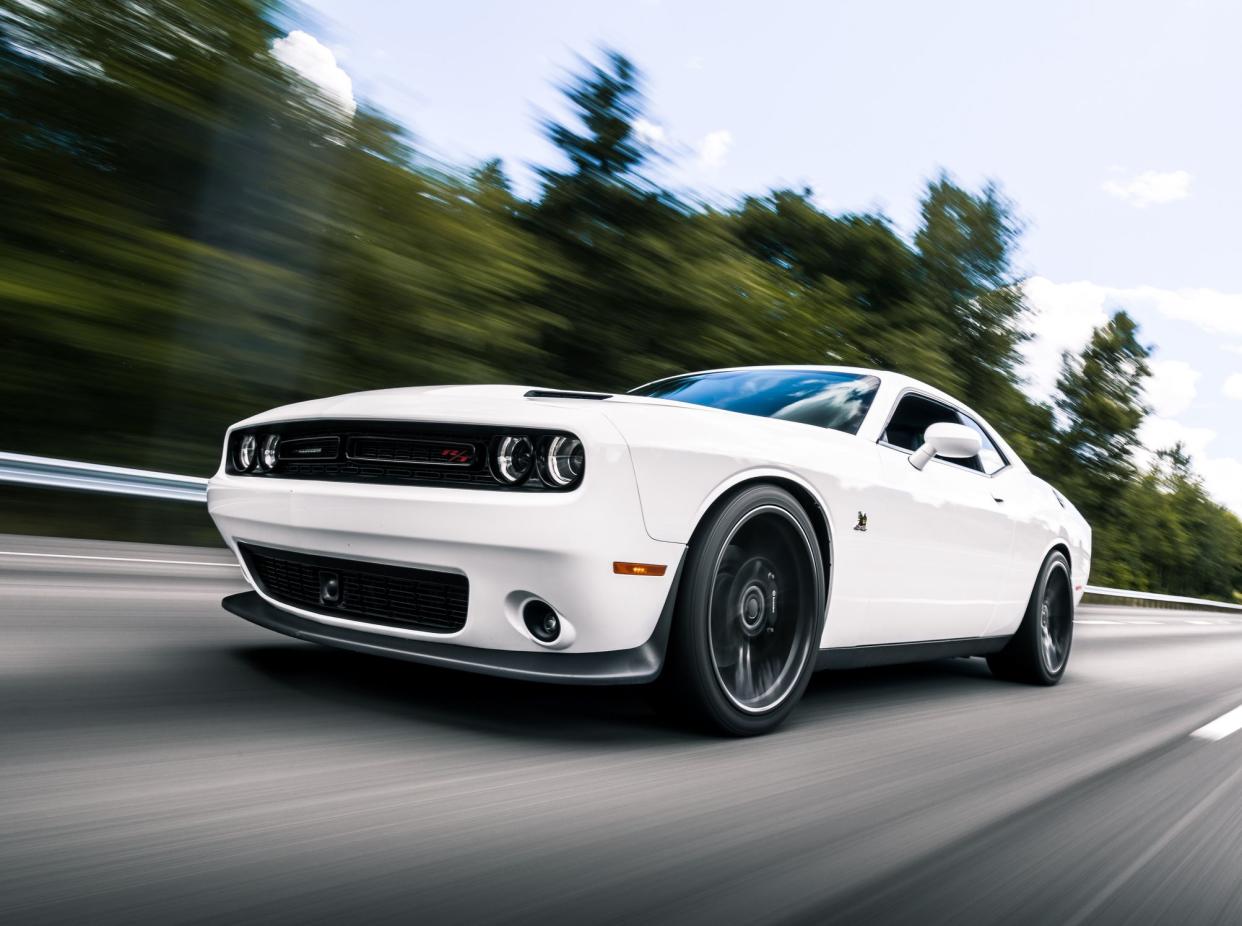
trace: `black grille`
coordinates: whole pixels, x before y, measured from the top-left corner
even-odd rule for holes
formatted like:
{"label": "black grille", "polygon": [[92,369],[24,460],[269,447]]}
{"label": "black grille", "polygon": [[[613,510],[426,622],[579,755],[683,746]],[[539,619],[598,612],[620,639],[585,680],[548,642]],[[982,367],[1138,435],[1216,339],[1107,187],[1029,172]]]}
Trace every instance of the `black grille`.
{"label": "black grille", "polygon": [[488,472],[465,472],[439,469],[415,470],[393,466],[298,462],[285,465],[281,474],[292,477],[347,481],[376,481],[391,484],[434,482],[494,487],[497,480]]}
{"label": "black grille", "polygon": [[398,567],[278,550],[246,544],[238,545],[250,573],[262,591],[274,599],[309,611],[403,628],[442,633],[456,632],[465,625],[469,594],[468,580],[463,575],[408,567]]}
{"label": "black grille", "polygon": [[428,466],[471,467],[479,456],[473,443],[375,437],[357,437],[350,440],[347,452],[348,459],[356,461],[401,463]]}
{"label": "black grille", "polygon": [[[297,479],[397,485],[434,485],[515,492],[572,491],[581,481],[560,487],[542,479],[537,466],[530,476],[517,484],[505,483],[494,474],[490,458],[495,443],[502,437],[516,433],[528,437],[540,453],[555,436],[573,436],[561,431],[484,425],[442,424],[372,420],[324,420],[284,422],[233,430],[227,446],[226,465],[230,474],[269,479]],[[279,438],[277,461],[271,468],[254,463],[246,470],[239,469],[239,450],[245,437],[253,437],[260,448],[272,437]]]}

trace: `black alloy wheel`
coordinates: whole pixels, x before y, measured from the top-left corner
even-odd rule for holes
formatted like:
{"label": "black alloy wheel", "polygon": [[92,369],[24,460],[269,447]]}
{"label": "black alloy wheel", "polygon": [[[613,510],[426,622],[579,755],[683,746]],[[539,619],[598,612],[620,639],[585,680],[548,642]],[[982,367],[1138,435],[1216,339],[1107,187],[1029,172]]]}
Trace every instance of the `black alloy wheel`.
{"label": "black alloy wheel", "polygon": [[1069,562],[1061,551],[1052,551],[1043,563],[1021,624],[1005,648],[987,658],[989,667],[996,677],[1037,685],[1055,685],[1061,680],[1067,667],[1073,640],[1074,600]]}
{"label": "black alloy wheel", "polygon": [[775,486],[759,485],[744,489],[725,503],[699,528],[689,550],[665,674],[684,712],[722,732],[740,736],[768,732],[784,721],[805,689],[813,669],[823,627],[825,604],[824,567],[813,525],[803,507],[787,492]]}

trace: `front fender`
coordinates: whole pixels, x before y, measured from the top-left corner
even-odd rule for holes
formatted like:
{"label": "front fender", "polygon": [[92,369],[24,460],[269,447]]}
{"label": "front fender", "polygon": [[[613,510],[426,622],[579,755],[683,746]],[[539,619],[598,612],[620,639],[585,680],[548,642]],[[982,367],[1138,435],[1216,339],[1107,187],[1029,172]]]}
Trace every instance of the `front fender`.
{"label": "front fender", "polygon": [[760,478],[780,479],[797,485],[822,509],[832,531],[832,513],[846,493],[864,486],[874,474],[856,437],[797,423],[767,419],[711,409],[660,407],[628,407],[618,405],[607,410],[628,445],[646,528],[653,539],[686,544],[710,506],[737,485]]}

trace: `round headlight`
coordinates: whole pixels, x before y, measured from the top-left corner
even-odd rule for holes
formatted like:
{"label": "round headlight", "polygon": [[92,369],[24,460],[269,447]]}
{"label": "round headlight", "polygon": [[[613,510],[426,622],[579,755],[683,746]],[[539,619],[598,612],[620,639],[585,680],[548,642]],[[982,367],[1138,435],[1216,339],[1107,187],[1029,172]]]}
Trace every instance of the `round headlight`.
{"label": "round headlight", "polygon": [[574,437],[559,436],[552,439],[547,446],[545,461],[545,470],[549,483],[559,487],[569,486],[581,478],[585,464],[585,453],[581,442]]}
{"label": "round headlight", "polygon": [[534,458],[534,450],[530,440],[525,437],[508,436],[500,439],[496,445],[495,462],[495,473],[505,483],[515,484],[520,482],[528,476],[533,466]]}
{"label": "round headlight", "polygon": [[260,463],[263,469],[270,471],[275,468],[278,459],[277,452],[279,441],[279,437],[274,434],[267,436],[263,443],[260,458]]}
{"label": "round headlight", "polygon": [[257,442],[254,434],[246,434],[242,438],[238,446],[235,463],[239,471],[246,472],[250,470],[255,462],[257,447]]}

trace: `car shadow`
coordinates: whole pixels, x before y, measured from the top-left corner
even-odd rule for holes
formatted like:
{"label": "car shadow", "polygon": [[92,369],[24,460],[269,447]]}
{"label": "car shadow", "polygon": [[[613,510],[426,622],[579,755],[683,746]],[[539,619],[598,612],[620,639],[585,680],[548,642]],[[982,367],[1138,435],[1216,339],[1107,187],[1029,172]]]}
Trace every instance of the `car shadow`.
{"label": "car shadow", "polygon": [[835,713],[859,706],[880,707],[889,700],[902,704],[923,698],[971,696],[977,693],[977,686],[962,683],[972,680],[995,681],[983,658],[950,658],[941,660],[845,670],[820,671],[813,676],[804,697],[804,704],[831,710]]}
{"label": "car shadow", "polygon": [[[317,703],[509,738],[583,742],[623,742],[634,744],[704,739],[704,731],[689,728],[660,708],[655,686],[572,686],[512,680],[364,655],[310,644],[291,643],[236,648],[232,652],[244,665],[275,683]],[[862,707],[882,709],[890,701],[895,711],[913,700],[970,694],[970,680],[992,679],[982,659],[950,659],[936,662],[816,673],[793,719],[841,715]]]}
{"label": "car shadow", "polygon": [[321,703],[326,701],[343,708],[362,709],[412,720],[507,737],[564,741],[667,740],[694,736],[658,711],[648,686],[574,686],[513,680],[377,657],[308,644],[275,644],[235,649],[233,654],[250,668],[274,682]]}

